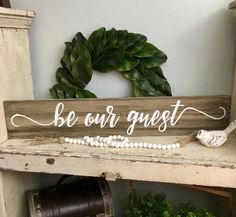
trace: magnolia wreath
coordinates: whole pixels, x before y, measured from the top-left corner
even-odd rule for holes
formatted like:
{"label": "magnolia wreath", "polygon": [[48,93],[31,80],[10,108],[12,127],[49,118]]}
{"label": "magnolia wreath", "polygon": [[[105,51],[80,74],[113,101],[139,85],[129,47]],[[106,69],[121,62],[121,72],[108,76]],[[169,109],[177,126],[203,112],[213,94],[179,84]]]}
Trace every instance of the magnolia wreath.
{"label": "magnolia wreath", "polygon": [[126,78],[132,82],[133,96],[137,97],[142,96],[171,96],[171,88],[161,69],[160,65],[167,61],[167,55],[152,44],[147,42],[147,37],[141,34],[131,33],[126,30],[117,30],[113,28],[111,30],[107,30],[103,27],[95,31],[86,39],[80,31],[74,37],[71,42],[65,42],[66,47],[64,51],[64,55],[61,59],[61,67],[58,68],[56,72],[56,77],[57,83],[49,90],[53,98],[96,98],[96,95],[90,91],[85,89],[92,77],[93,70],[103,73],[107,73],[115,70],[121,73]]}

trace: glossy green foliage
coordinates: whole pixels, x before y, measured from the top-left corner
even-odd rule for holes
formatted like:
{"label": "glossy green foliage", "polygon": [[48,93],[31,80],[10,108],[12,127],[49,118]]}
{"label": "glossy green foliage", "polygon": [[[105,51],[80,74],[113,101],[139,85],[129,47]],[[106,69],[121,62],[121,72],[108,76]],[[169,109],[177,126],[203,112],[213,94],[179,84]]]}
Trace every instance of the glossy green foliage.
{"label": "glossy green foliage", "polygon": [[[56,72],[56,77],[58,84],[51,89],[50,90],[52,97],[57,98],[64,97],[62,98],[94,97],[94,94],[85,94],[84,89],[90,81],[92,77],[93,70],[105,73],[115,70],[120,72],[133,83],[133,92],[134,96],[171,96],[171,89],[167,80],[164,76],[160,67],[162,63],[166,62],[167,56],[152,44],[147,42],[146,36],[134,33],[130,33],[126,30],[117,30],[113,28],[107,31],[104,27],[102,27],[92,33],[87,40],[79,31],[74,37],[71,42],[66,42],[66,47],[61,61],[61,65]],[[71,88],[76,88],[75,93],[79,91],[84,94],[71,94]]]}
{"label": "glossy green foliage", "polygon": [[75,98],[96,98],[96,95],[91,92],[87,90],[78,88],[74,86],[66,84],[55,84],[50,90],[51,96],[56,99],[56,98],[58,99]]}

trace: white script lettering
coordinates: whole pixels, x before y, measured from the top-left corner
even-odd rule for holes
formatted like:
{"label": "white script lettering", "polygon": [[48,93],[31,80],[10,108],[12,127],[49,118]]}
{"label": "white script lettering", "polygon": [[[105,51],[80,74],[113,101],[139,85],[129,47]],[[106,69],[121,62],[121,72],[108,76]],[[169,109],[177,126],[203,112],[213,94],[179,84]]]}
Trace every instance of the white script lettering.
{"label": "white script lettering", "polygon": [[160,110],[155,110],[153,114],[152,115],[148,114],[145,115],[143,112],[140,113],[134,110],[130,111],[127,117],[127,121],[131,123],[130,124],[127,130],[127,134],[130,135],[132,134],[135,128],[136,124],[140,124],[142,123],[145,128],[151,126],[155,126],[159,123],[158,130],[159,132],[163,132],[167,129],[169,120],[171,126],[175,126],[181,118],[186,111],[191,110],[201,114],[211,119],[215,120],[219,120],[225,117],[226,113],[226,109],[222,107],[218,107],[223,111],[223,113],[220,117],[216,117],[209,115],[206,113],[200,110],[193,107],[187,107],[182,110],[176,118],[177,113],[180,107],[185,107],[185,105],[181,104],[181,100],[178,100],[175,105],[170,105],[170,107],[174,107],[172,114],[169,110],[164,110],[161,115]]}
{"label": "white script lettering", "polygon": [[120,118],[120,116],[118,116],[114,113],[113,112],[113,106],[109,105],[106,108],[106,112],[108,113],[108,117],[106,117],[106,114],[101,114],[97,113],[94,118],[93,114],[92,116],[92,113],[88,113],[85,118],[84,124],[86,125],[84,126],[92,126],[90,125],[94,124],[100,125],[101,128],[104,128],[109,120],[109,126],[110,128],[114,128],[119,120]]}
{"label": "white script lettering", "polygon": [[14,119],[20,117],[28,120],[35,124],[39,125],[40,126],[50,126],[54,124],[55,126],[60,127],[64,126],[65,122],[67,126],[68,127],[72,127],[78,121],[78,117],[76,117],[76,115],[74,111],[70,111],[67,116],[66,118],[61,117],[62,114],[64,109],[64,104],[62,103],[58,103],[55,109],[54,115],[54,119],[52,122],[48,123],[42,123],[35,120],[25,115],[21,114],[16,114],[11,117],[11,122],[14,127],[19,127],[19,125],[15,124],[15,123]]}
{"label": "white script lettering", "polygon": [[[126,122],[127,121],[129,125],[126,131],[128,135],[132,134],[137,124],[142,124],[146,128],[150,126],[157,126],[157,130],[160,132],[165,132],[169,124],[171,126],[175,126],[180,120],[184,114],[188,111],[193,111],[214,120],[219,120],[224,118],[226,114],[226,109],[222,107],[217,108],[223,111],[222,115],[218,117],[212,116],[196,108],[192,107],[188,107],[183,104],[182,105],[179,99],[175,104],[169,105],[170,109],[160,111],[159,109],[154,110],[153,113],[149,113],[139,112],[135,110],[128,111]],[[67,115],[63,115],[65,107],[63,103],[61,102],[56,105],[54,113],[52,117],[52,121],[48,123],[43,123],[28,116],[23,114],[14,114],[11,118],[11,124],[15,127],[20,127],[16,122],[15,118],[22,118],[27,120],[31,122],[36,125],[44,127],[48,126],[63,127],[61,126],[73,127],[77,123],[78,125],[79,115],[74,111],[69,111]],[[115,113],[113,105],[107,105],[105,111],[107,113],[86,113],[84,120],[84,125],[88,127],[92,125],[97,125],[101,128],[107,126],[110,128],[114,128],[117,124],[121,117]]]}

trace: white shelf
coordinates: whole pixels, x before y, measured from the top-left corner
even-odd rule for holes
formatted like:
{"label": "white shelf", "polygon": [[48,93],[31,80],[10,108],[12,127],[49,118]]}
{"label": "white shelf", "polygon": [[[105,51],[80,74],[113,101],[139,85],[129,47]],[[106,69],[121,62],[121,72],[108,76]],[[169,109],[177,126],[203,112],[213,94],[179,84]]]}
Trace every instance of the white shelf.
{"label": "white shelf", "polygon": [[[62,139],[55,140],[45,139],[11,139],[7,140],[0,145],[0,167],[4,169],[18,171],[35,172],[54,173],[93,176],[100,176],[104,173],[107,173],[107,179],[112,178],[116,175],[123,179],[143,180],[148,181],[188,184],[190,184],[236,188],[236,137],[231,137],[224,146],[217,149],[211,149],[201,146],[198,142],[194,142],[178,150],[174,150],[164,151],[134,148],[128,149],[102,148],[80,146],[72,144],[64,144]],[[176,142],[179,137],[172,136],[170,137],[142,137],[130,138],[131,141],[144,141],[152,143],[167,143]]]}

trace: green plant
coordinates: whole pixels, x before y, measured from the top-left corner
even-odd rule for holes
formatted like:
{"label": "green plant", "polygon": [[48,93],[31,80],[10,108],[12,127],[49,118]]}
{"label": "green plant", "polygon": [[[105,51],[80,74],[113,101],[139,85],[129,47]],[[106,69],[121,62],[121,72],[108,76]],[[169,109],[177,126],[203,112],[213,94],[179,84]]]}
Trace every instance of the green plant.
{"label": "green plant", "polygon": [[214,215],[205,209],[198,209],[192,205],[190,204],[180,204],[176,211],[175,212],[173,208],[167,200],[165,195],[163,194],[154,194],[150,193],[137,195],[136,191],[132,191],[124,200],[125,212],[125,217],[215,217]]}
{"label": "green plant", "polygon": [[179,208],[178,208],[174,217],[215,217],[214,215],[205,209],[198,209],[192,205],[190,204],[180,204]]}
{"label": "green plant", "polygon": [[170,205],[166,198],[164,194],[154,194],[150,193],[143,195],[139,195],[134,191],[133,191],[125,198],[124,202],[125,206],[125,216],[128,217],[171,217],[171,213],[172,213]]}
{"label": "green plant", "polygon": [[95,31],[89,36],[88,40],[79,32],[75,35],[71,42],[66,42],[66,47],[61,62],[61,67],[58,68],[56,72],[56,78],[58,83],[51,88],[50,92],[53,98],[92,98],[97,96],[85,88],[92,77],[93,70],[105,73],[115,70],[120,72],[133,83],[133,92],[134,96],[156,96],[171,95],[171,88],[162,71],[160,65],[167,61],[167,56],[152,44],[147,42],[146,36],[139,34],[131,33],[126,30],[117,30],[113,28],[111,30],[107,30],[103,27]]}

